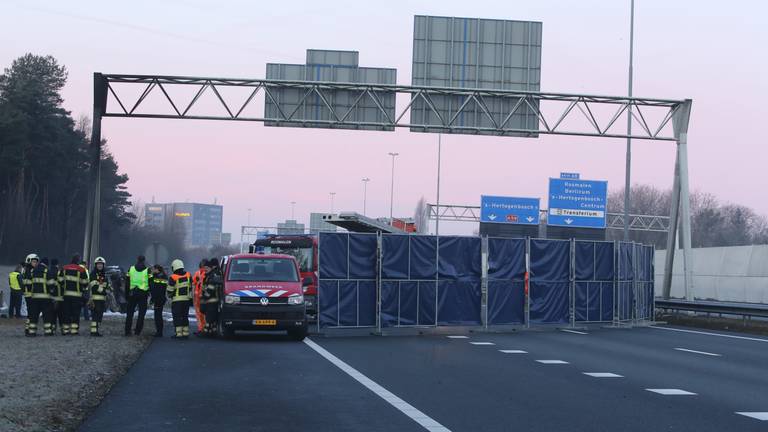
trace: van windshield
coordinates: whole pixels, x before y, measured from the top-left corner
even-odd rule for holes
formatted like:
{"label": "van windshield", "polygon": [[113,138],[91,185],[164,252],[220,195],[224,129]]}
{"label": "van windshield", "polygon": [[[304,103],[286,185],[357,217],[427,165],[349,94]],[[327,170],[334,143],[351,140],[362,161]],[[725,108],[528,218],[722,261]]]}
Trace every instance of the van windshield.
{"label": "van windshield", "polygon": [[235,258],[229,263],[230,269],[228,275],[228,281],[258,281],[281,282],[298,282],[299,280],[295,265],[293,261],[289,259],[273,258],[269,259],[259,258]]}

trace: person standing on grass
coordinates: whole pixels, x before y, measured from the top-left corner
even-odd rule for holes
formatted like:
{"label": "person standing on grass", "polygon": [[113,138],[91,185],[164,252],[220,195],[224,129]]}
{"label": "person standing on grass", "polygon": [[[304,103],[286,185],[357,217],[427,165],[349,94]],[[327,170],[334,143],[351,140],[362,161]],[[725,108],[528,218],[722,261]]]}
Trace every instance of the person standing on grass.
{"label": "person standing on grass", "polygon": [[23,265],[19,263],[9,275],[10,300],[8,312],[8,318],[21,318],[21,307],[22,303],[24,282],[22,277]]}
{"label": "person standing on grass", "polygon": [[51,264],[48,271],[50,278],[48,282],[52,297],[52,306],[53,332],[56,333],[57,328],[60,330],[62,335],[65,335],[64,329],[65,317],[65,312],[63,304],[63,285],[61,281],[61,271],[59,268],[57,259],[52,259]]}
{"label": "person standing on grass", "polygon": [[168,282],[168,278],[163,267],[157,263],[152,269],[152,276],[150,279],[150,285],[151,303],[153,307],[154,316],[155,332],[154,337],[162,337],[164,324],[163,319],[163,311],[166,300],[166,293]]}
{"label": "person standing on grass", "polygon": [[65,320],[63,326],[63,335],[79,335],[79,331],[80,315],[83,303],[83,293],[87,291],[89,282],[86,270],[79,264],[81,260],[80,256],[75,254],[71,259],[69,264],[65,265],[62,269],[60,277],[60,281],[64,289],[64,299],[63,304],[65,316]]}
{"label": "person standing on grass", "polygon": [[90,325],[90,335],[96,337],[101,337],[102,335],[99,330],[106,307],[106,296],[111,290],[110,284],[105,272],[106,260],[102,257],[97,257],[94,261],[94,268],[90,275],[90,280],[89,287],[90,297],[88,306],[93,310],[93,313]]}

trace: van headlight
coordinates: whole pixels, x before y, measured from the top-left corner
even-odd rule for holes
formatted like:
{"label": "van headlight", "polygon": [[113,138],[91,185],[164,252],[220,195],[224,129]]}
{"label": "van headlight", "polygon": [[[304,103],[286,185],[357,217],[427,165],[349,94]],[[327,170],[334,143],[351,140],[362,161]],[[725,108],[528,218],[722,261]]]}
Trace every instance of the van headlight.
{"label": "van headlight", "polygon": [[288,297],[288,304],[291,305],[300,305],[304,303],[304,296],[302,295],[296,295]]}
{"label": "van headlight", "polygon": [[239,304],[240,302],[240,298],[239,296],[231,295],[227,295],[225,298],[225,303],[228,304]]}

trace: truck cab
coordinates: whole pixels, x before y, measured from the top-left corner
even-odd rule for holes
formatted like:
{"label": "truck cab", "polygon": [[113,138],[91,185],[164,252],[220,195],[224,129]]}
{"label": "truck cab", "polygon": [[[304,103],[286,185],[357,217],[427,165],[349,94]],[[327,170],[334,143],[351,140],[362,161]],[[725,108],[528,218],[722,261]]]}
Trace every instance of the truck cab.
{"label": "truck cab", "polygon": [[311,281],[302,281],[297,261],[294,256],[282,254],[271,254],[250,253],[228,256],[224,268],[224,289],[219,324],[221,336],[232,337],[237,330],[262,331],[287,331],[290,337],[296,340],[302,340],[306,337],[308,330],[307,312],[303,286]]}

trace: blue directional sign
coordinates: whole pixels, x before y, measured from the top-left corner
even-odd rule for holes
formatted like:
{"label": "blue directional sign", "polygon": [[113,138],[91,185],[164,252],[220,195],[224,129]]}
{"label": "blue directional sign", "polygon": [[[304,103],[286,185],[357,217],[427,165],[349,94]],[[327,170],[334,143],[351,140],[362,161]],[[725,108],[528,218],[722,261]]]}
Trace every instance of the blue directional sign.
{"label": "blue directional sign", "polygon": [[488,223],[523,224],[524,225],[539,225],[540,198],[535,198],[505,197],[501,196],[489,196],[483,195],[481,198],[481,210],[480,221]]}
{"label": "blue directional sign", "polygon": [[550,178],[549,187],[549,207],[547,225],[559,226],[594,228],[606,228],[607,181],[576,180],[557,178]]}

